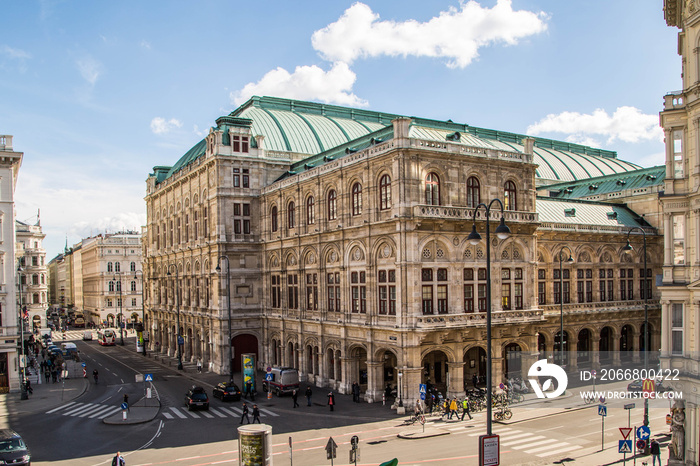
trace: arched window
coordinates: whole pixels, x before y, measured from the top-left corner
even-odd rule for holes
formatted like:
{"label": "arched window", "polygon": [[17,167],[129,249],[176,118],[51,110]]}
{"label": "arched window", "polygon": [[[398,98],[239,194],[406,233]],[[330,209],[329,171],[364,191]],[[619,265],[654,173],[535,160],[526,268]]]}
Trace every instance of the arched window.
{"label": "arched window", "polygon": [[505,183],[504,208],[506,210],[510,210],[512,211],[517,210],[517,197],[515,183],[509,180]]}
{"label": "arched window", "polygon": [[480,185],[479,181],[476,177],[472,176],[467,179],[467,207],[475,208],[480,202]]}
{"label": "arched window", "polygon": [[331,190],[328,194],[328,220],[335,220],[337,217],[337,194],[335,190]]}
{"label": "arched window", "polygon": [[112,262],[108,262],[107,265],[107,270],[108,272],[112,272],[113,270],[113,264]]}
{"label": "arched window", "polygon": [[135,272],[136,270],[136,263],[132,261],[130,264],[130,270],[131,272]]}
{"label": "arched window", "polygon": [[385,210],[391,208],[391,180],[389,175],[383,175],[380,180],[380,210]]}
{"label": "arched window", "polygon": [[114,282],[113,281],[109,281],[108,284],[108,291],[110,292],[114,292],[115,290]]}
{"label": "arched window", "polygon": [[426,178],[425,185],[425,199],[427,205],[440,205],[440,184],[439,177],[434,173],[429,173]]}
{"label": "arched window", "polygon": [[278,215],[277,206],[273,206],[271,212],[271,228],[272,232],[274,232],[278,231]]}
{"label": "arched window", "polygon": [[121,292],[122,288],[121,285],[121,281],[119,280],[120,281],[116,281],[116,290],[117,292]]}
{"label": "arched window", "polygon": [[315,210],[314,197],[310,195],[307,199],[306,206],[306,215],[307,225],[310,225],[315,223]]}
{"label": "arched window", "polygon": [[136,281],[131,281],[130,288],[132,292],[136,292],[137,291],[136,288]]}
{"label": "arched window", "polygon": [[293,201],[288,204],[287,219],[287,225],[289,229],[291,229],[295,227],[295,204]]}
{"label": "arched window", "polygon": [[119,272],[121,271],[120,268],[120,262],[115,262],[114,266],[115,268],[115,272]]}
{"label": "arched window", "polygon": [[362,187],[360,183],[355,183],[352,187],[352,215],[355,216],[361,214],[362,210]]}

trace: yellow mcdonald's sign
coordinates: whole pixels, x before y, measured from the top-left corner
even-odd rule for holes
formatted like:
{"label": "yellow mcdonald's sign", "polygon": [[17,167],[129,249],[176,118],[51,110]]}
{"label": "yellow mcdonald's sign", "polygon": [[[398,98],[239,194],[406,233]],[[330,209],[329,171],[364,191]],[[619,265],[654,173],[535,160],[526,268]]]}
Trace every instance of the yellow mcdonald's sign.
{"label": "yellow mcdonald's sign", "polygon": [[655,392],[655,384],[653,379],[644,379],[642,383],[642,391],[645,392],[651,393]]}

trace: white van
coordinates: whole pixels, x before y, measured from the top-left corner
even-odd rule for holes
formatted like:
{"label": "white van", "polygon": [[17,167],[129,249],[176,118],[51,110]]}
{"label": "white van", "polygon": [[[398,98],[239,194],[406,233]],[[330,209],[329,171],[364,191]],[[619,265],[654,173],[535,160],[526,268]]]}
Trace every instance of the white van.
{"label": "white van", "polygon": [[264,392],[272,391],[278,396],[289,393],[291,394],[294,390],[299,390],[299,378],[297,369],[286,367],[277,368],[273,367],[266,377],[272,379],[269,381],[264,379],[262,386]]}

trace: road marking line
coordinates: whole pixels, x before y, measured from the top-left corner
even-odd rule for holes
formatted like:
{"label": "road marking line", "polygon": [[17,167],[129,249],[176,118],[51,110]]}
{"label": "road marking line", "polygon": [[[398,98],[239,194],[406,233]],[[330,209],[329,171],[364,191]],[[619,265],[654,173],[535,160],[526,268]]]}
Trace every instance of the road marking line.
{"label": "road marking line", "polygon": [[260,408],[260,410],[261,412],[266,414],[274,417],[278,417],[279,415],[266,409],[262,408]]}
{"label": "road marking line", "polygon": [[97,416],[98,419],[102,419],[103,418],[117,413],[122,408],[118,407],[114,407],[113,409],[106,412]]}
{"label": "road marking line", "polygon": [[164,412],[163,415],[168,419],[174,419],[174,417],[170,414],[166,412]]}
{"label": "road marking line", "polygon": [[104,407],[91,415],[88,416],[88,418],[92,419],[105,412],[112,410],[113,407],[109,406],[102,406]]}
{"label": "road marking line", "polygon": [[103,405],[96,404],[91,407],[91,408],[84,410],[80,413],[76,413],[71,415],[72,416],[84,417],[95,412],[103,407]]}
{"label": "road marking line", "polygon": [[86,403],[85,404],[81,403],[78,403],[72,407],[71,408],[71,409],[62,413],[64,415],[69,415],[86,407],[90,405]]}
{"label": "road marking line", "polygon": [[173,407],[170,407],[170,408],[178,417],[182,419],[186,419],[188,417],[181,413],[180,412],[177,408]]}
{"label": "road marking line", "polygon": [[220,417],[224,418],[227,417],[225,414],[221,413],[215,409],[211,407],[209,411]]}
{"label": "road marking line", "polygon": [[[524,442],[530,442],[534,440],[539,440],[545,438],[544,436],[536,436],[528,438],[524,438],[512,441],[509,439],[506,440],[501,443],[504,445],[510,446],[520,444]],[[529,444],[527,445],[531,445],[533,444]]]}
{"label": "road marking line", "polygon": [[571,445],[570,447],[566,448],[559,449],[557,450],[544,453],[537,455],[539,457],[544,457],[553,455],[570,451],[575,450],[582,448],[581,446],[575,445]]}
{"label": "road marking line", "polygon": [[46,414],[54,413],[54,412],[67,408],[67,407],[72,405],[76,403],[72,401],[64,405],[60,406],[51,410],[46,412]]}
{"label": "road marking line", "polygon": [[200,418],[200,415],[189,410],[187,410],[186,413],[192,417],[195,418]]}
{"label": "road marking line", "polygon": [[552,439],[545,439],[547,440],[542,440],[525,445],[521,445],[511,447],[517,449],[522,449],[529,448],[541,445],[548,444],[552,442]]}
{"label": "road marking line", "polygon": [[[525,451],[525,453],[531,454],[536,453],[540,453],[544,451],[549,449],[549,450],[553,449],[551,444],[543,447],[539,447]],[[561,442],[561,445],[569,445],[568,442]]]}
{"label": "road marking line", "polygon": [[214,416],[208,412],[206,411],[202,411],[200,414],[208,418],[214,418]]}
{"label": "road marking line", "polygon": [[535,434],[531,433],[527,432],[528,433],[522,433],[515,435],[511,435],[503,436],[503,440],[504,442],[509,440],[512,439],[520,438],[525,437],[529,437]]}
{"label": "road marking line", "polygon": [[[510,428],[504,428],[506,429],[500,429],[498,432],[494,432],[495,434],[500,435],[503,433],[507,432],[512,431],[511,433],[517,433],[521,432],[518,430],[514,430]],[[480,432],[478,433],[469,434],[470,437],[473,437],[482,435],[484,434]]]}
{"label": "road marking line", "polygon": [[236,417],[237,415],[236,413],[227,408],[220,407],[217,409],[219,409],[223,412],[229,415],[229,416],[233,416]]}

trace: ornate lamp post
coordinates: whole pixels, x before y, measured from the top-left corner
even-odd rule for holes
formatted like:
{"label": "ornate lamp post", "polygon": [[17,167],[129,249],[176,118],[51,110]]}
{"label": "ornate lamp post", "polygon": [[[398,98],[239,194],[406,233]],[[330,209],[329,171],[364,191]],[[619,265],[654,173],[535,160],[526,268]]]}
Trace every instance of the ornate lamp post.
{"label": "ornate lamp post", "polygon": [[[124,328],[123,315],[122,311],[123,307],[122,298],[121,273],[122,272],[115,272],[114,280],[116,284],[117,290],[119,293],[119,317],[120,339],[120,343],[123,347],[124,343],[124,334],[123,336]],[[119,277],[117,280],[117,276]]]}
{"label": "ornate lamp post", "polygon": [[487,366],[486,370],[487,408],[487,435],[492,435],[492,371],[491,342],[492,338],[491,331],[491,316],[492,312],[491,289],[490,250],[490,228],[489,224],[491,207],[495,201],[500,205],[501,216],[500,223],[495,232],[499,239],[505,239],[509,236],[511,232],[504,219],[504,207],[501,199],[493,199],[488,205],[481,203],[474,209],[473,216],[473,227],[468,239],[472,245],[477,245],[481,240],[481,236],[476,230],[476,215],[479,208],[484,207],[485,211],[486,227],[486,259],[487,263],[486,272],[487,316]]}
{"label": "ornate lamp post", "polygon": [[[564,292],[563,287],[563,262],[572,263],[574,262],[572,250],[567,246],[563,246],[560,250],[558,255],[559,263],[560,281],[559,279],[560,289],[560,358],[560,366],[564,368],[564,334],[563,323],[564,319],[563,314]],[[564,259],[564,249],[568,250],[569,257]]]}
{"label": "ornate lamp post", "polygon": [[26,376],[25,369],[26,361],[24,335],[24,324],[23,305],[22,274],[23,270],[20,264],[17,266],[17,272],[19,291],[19,306],[18,323],[20,330],[21,357],[22,361],[19,365],[20,385],[21,400],[27,400],[28,396],[26,384]]}
{"label": "ornate lamp post", "polygon": [[[631,233],[636,230],[641,231],[643,238],[643,268],[642,281],[643,287],[641,287],[640,292],[643,293],[644,305],[644,368],[648,378],[649,373],[648,360],[649,338],[648,311],[648,303],[647,301],[649,294],[647,283],[647,249],[646,234],[643,228],[637,227],[633,227],[628,231],[627,238],[627,243],[622,249],[623,253],[630,254],[633,250],[629,240]],[[643,422],[645,426],[649,426],[648,397],[645,397],[644,402],[644,417]]]}
{"label": "ornate lamp post", "polygon": [[230,280],[230,265],[228,257],[223,255],[218,258],[216,270],[218,274],[221,272],[221,266],[220,268],[221,261],[225,259],[227,265],[226,268],[226,281],[227,297],[228,319],[229,360],[230,371],[230,381],[233,382],[233,350],[232,345],[231,322]]}
{"label": "ornate lamp post", "polygon": [[177,322],[177,332],[176,338],[178,359],[178,363],[177,370],[183,370],[182,357],[180,339],[182,338],[180,334],[180,316],[179,293],[179,276],[177,266],[174,264],[170,264],[168,267],[167,276],[171,276],[170,269],[171,266],[175,268],[175,294],[176,300]]}
{"label": "ornate lamp post", "polygon": [[146,346],[145,342],[143,338],[143,334],[146,328],[145,312],[144,293],[145,279],[144,281],[143,271],[136,270],[134,273],[134,281],[138,280],[138,274],[141,273],[142,285],[141,289],[142,313],[142,329],[141,334],[142,350],[142,354],[146,357]]}

